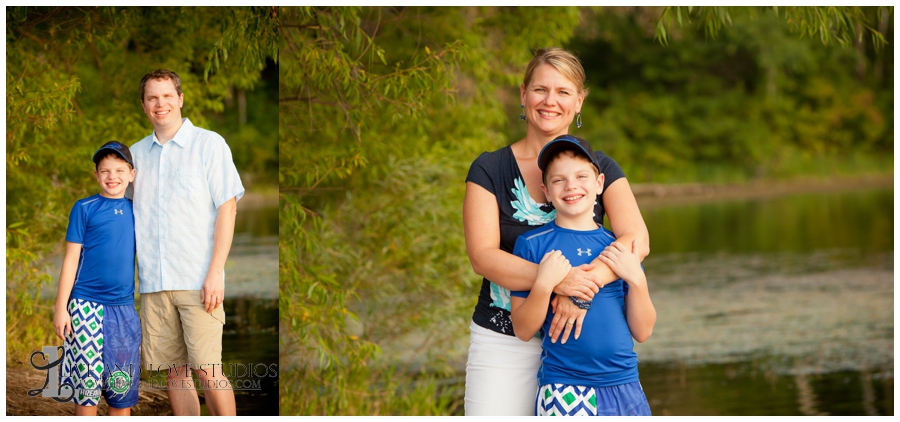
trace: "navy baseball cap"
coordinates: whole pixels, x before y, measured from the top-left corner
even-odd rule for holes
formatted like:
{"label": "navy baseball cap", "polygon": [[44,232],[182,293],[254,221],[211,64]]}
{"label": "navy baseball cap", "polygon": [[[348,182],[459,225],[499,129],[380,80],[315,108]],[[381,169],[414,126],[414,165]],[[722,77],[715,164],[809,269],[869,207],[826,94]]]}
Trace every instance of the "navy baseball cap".
{"label": "navy baseball cap", "polygon": [[116,153],[133,167],[134,167],[132,156],[128,147],[125,145],[117,141],[109,141],[102,146],[95,153],[92,158],[92,159],[95,164],[99,164],[99,161],[101,157],[100,155],[104,150],[108,150],[116,152]]}
{"label": "navy baseball cap", "polygon": [[573,150],[589,159],[592,164],[596,167],[598,172],[601,173],[600,166],[589,143],[585,140],[571,135],[562,135],[555,138],[543,147],[538,157],[538,165],[542,172],[546,172],[547,167],[552,158],[556,156],[561,152],[567,150]]}

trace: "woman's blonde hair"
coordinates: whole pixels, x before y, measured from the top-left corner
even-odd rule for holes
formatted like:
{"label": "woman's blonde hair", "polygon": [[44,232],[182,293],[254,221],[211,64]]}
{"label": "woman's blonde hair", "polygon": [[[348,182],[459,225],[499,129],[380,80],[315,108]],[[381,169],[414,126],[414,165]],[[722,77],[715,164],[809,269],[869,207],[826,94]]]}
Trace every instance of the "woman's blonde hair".
{"label": "woman's blonde hair", "polygon": [[553,67],[564,76],[575,84],[578,92],[587,94],[587,88],[585,88],[585,73],[580,61],[574,54],[566,50],[556,47],[538,49],[526,68],[524,80],[524,86],[529,86],[535,70],[540,65],[547,64]]}

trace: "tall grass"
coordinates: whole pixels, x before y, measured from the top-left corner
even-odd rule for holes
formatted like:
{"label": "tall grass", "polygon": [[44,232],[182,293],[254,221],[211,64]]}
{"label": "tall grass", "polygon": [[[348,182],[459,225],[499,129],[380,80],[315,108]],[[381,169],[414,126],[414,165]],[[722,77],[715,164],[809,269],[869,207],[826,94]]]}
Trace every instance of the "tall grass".
{"label": "tall grass", "polygon": [[294,369],[282,371],[280,390],[280,415],[333,415],[356,416],[415,415],[424,416],[457,415],[463,412],[462,394],[441,374],[409,374],[395,368],[386,367],[380,368],[357,366],[351,370],[327,369],[322,371]]}
{"label": "tall grass", "polygon": [[6,299],[6,365],[23,366],[29,365],[30,353],[41,350],[41,346],[61,344],[54,334],[52,326],[54,299],[42,298],[42,290],[52,282],[52,278],[42,266],[40,258],[46,254],[50,248],[35,241],[30,235],[28,228],[19,223],[14,223],[7,227],[7,238],[6,261],[7,268],[6,281],[7,292]]}

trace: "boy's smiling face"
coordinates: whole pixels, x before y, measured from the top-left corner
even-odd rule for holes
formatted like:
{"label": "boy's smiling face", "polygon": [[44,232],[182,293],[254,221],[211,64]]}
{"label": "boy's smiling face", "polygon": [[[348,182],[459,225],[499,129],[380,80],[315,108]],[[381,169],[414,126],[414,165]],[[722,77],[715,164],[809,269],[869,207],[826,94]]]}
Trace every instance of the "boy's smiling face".
{"label": "boy's smiling face", "polygon": [[557,213],[557,223],[562,227],[582,230],[596,228],[593,218],[594,203],[602,190],[604,175],[599,173],[590,161],[570,150],[562,152],[548,164],[544,182],[541,187],[547,197],[553,204]]}
{"label": "boy's smiling face", "polygon": [[110,154],[103,158],[98,164],[95,173],[98,182],[101,188],[101,195],[108,198],[123,198],[128,184],[134,180],[135,172],[125,160],[115,154]]}

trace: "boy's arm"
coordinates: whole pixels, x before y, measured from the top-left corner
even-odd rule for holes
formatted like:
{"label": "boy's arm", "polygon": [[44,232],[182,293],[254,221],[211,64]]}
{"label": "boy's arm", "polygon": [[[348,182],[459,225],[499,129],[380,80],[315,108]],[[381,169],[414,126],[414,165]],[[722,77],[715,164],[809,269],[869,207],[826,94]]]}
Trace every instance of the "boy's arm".
{"label": "boy's arm", "polygon": [[66,250],[59,279],[57,299],[55,306],[55,313],[53,323],[54,332],[63,341],[67,332],[72,331],[71,324],[71,318],[68,313],[67,308],[67,304],[74,284],[77,267],[82,248],[82,244],[66,242]]}
{"label": "boy's arm", "polygon": [[211,312],[221,305],[224,300],[224,267],[232,244],[236,215],[236,199],[232,198],[218,207],[213,242],[214,240],[213,252],[208,271],[201,289],[201,300],[205,305],[206,312]]}
{"label": "boy's arm", "polygon": [[648,284],[644,273],[640,267],[641,256],[639,252],[640,248],[636,239],[629,250],[620,242],[614,242],[601,253],[600,259],[618,274],[628,285],[629,289],[625,299],[627,323],[634,339],[641,344],[650,337],[657,317],[655,309],[649,296]]}
{"label": "boy's arm", "polygon": [[[610,223],[610,227],[619,242],[626,245],[630,245],[637,240],[639,247],[639,257],[641,261],[649,254],[649,234],[628,181],[624,177],[615,181],[605,189],[602,196],[604,207]],[[564,322],[573,318],[582,319],[584,315],[584,311],[573,305],[564,297],[560,297],[557,302],[562,306],[557,306],[554,310],[554,319],[551,325],[550,336],[554,343],[561,334],[564,342],[569,336],[569,327],[563,327]],[[606,263],[601,260],[599,256],[590,263],[581,267],[588,271],[584,274],[600,286],[607,284],[620,278]],[[580,333],[581,325],[579,321],[575,326],[575,338],[577,339]],[[566,295],[558,289],[554,289],[558,295]]]}
{"label": "boy's arm", "polygon": [[516,296],[511,296],[511,318],[515,334],[520,340],[527,341],[533,337],[541,327],[546,317],[552,290],[568,273],[572,266],[560,251],[550,251],[543,257],[539,267],[536,281],[527,298],[523,298]]}

